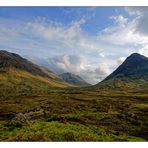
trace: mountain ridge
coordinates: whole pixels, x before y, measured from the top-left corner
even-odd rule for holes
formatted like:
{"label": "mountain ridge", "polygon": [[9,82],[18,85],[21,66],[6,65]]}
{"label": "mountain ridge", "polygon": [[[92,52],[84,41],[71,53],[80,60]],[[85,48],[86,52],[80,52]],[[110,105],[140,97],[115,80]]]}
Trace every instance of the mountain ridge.
{"label": "mountain ridge", "polygon": [[126,58],[124,62],[114,71],[102,81],[95,86],[100,86],[114,88],[135,88],[141,88],[148,87],[148,58],[144,56],[137,53],[134,53],[132,54]]}
{"label": "mountain ridge", "polygon": [[67,73],[63,73],[59,75],[64,81],[70,84],[78,86],[87,86],[91,84],[88,83],[79,76],[71,73],[69,72],[65,72]]}
{"label": "mountain ridge", "polygon": [[26,59],[23,58],[17,54],[8,52],[6,51],[0,51],[0,96],[1,98],[5,98],[15,96],[28,96],[45,94],[49,93],[52,88],[60,88],[71,87],[71,85],[65,82],[57,75],[50,71],[31,62]]}
{"label": "mountain ridge", "polygon": [[4,50],[0,50],[0,72],[7,71],[11,68],[14,68],[27,71],[27,72],[38,75],[45,77],[48,77],[49,79],[49,76],[41,70],[41,68],[37,65],[31,62],[24,58],[23,58],[19,55],[14,53],[10,53],[10,52]]}

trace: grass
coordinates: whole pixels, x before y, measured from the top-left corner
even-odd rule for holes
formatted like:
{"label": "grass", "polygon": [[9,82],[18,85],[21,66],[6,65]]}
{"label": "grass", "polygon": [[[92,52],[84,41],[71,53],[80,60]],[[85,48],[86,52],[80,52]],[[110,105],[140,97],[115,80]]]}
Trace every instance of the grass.
{"label": "grass", "polygon": [[[53,89],[47,94],[42,94],[34,97],[30,96],[18,97],[13,98],[1,99],[0,110],[1,129],[0,138],[1,141],[148,141],[148,136],[147,132],[148,130],[148,109],[147,94],[143,94],[138,93],[138,95],[129,93],[124,94],[124,92],[112,92],[105,94],[101,94],[95,90],[91,90],[81,89],[76,88],[74,89]],[[30,124],[28,125],[22,124],[22,127],[18,127],[13,125],[8,124],[12,118],[14,118],[20,112],[24,114],[29,117]]]}
{"label": "grass", "polygon": [[23,126],[22,128],[10,127],[1,126],[1,128],[3,131],[3,133],[0,138],[4,141],[144,141],[144,139],[132,136],[127,135],[125,134],[117,135],[110,132],[106,132],[103,128],[101,128],[94,126],[88,126],[80,124],[62,123],[55,121],[50,122],[40,121],[36,121],[32,124],[27,126]]}
{"label": "grass", "polygon": [[36,75],[33,75],[27,72],[18,70],[11,69],[10,71],[4,73],[0,73],[0,97],[3,98],[7,98],[19,96],[35,96],[41,94],[46,94],[52,89],[56,87],[61,88],[65,88],[71,86],[66,83],[62,82],[64,81],[60,81],[55,77],[54,79],[53,75],[51,79],[50,79]]}
{"label": "grass", "polygon": [[[147,133],[148,129],[148,96],[147,89],[127,89],[121,90],[104,88],[100,89],[96,87],[79,88],[75,87],[68,87],[68,84],[64,83],[52,74],[50,80],[39,76],[35,76],[26,72],[12,70],[4,74],[0,72],[0,141],[148,141],[148,135]],[[12,124],[11,120],[15,118],[20,112],[26,117],[30,124],[20,123],[19,126]],[[48,72],[49,76],[50,72]]]}
{"label": "grass", "polygon": [[[16,56],[9,64],[9,60],[5,63],[6,58],[1,66],[11,66],[16,68],[4,69],[2,68],[0,74],[0,141],[148,141],[148,87],[147,78],[134,80],[124,77],[122,74],[107,81],[104,81],[95,86],[79,88],[68,84],[61,80],[58,76],[44,68],[41,69],[47,74],[41,74],[36,68],[34,69],[30,63],[26,64],[19,64]],[[19,69],[26,69],[28,72]],[[138,69],[134,72],[137,74]],[[32,75],[34,74],[40,74],[38,75]]]}
{"label": "grass", "polygon": [[140,103],[142,104],[137,104],[134,106],[140,109],[147,109],[148,108],[148,104],[146,104]]}

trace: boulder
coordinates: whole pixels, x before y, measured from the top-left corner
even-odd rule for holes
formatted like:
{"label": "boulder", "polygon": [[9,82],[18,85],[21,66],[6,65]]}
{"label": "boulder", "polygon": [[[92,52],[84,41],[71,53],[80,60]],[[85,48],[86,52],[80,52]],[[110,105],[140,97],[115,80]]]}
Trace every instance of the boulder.
{"label": "boulder", "polygon": [[18,126],[22,126],[24,124],[29,124],[29,118],[25,115],[23,113],[19,113],[13,118],[12,119],[10,122],[10,125]]}

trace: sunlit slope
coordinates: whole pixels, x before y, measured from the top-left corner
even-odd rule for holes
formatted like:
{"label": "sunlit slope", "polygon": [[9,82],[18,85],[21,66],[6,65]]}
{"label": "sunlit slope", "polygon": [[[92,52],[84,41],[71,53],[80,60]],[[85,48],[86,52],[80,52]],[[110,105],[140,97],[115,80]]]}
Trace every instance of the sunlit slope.
{"label": "sunlit slope", "polygon": [[38,75],[33,75],[25,71],[24,71],[13,69],[10,70],[4,73],[0,73],[0,97],[16,96],[23,95],[36,95],[43,94],[49,92],[51,88],[57,87],[64,88],[70,86],[67,84],[62,82],[55,79],[49,79],[45,77],[42,77]]}
{"label": "sunlit slope", "polygon": [[35,95],[44,94],[50,91],[51,88],[62,88],[69,87],[70,85],[66,83],[57,76],[57,75],[50,71],[44,68],[42,68],[38,66],[16,54],[5,51],[0,51],[0,97],[4,97],[21,96]]}

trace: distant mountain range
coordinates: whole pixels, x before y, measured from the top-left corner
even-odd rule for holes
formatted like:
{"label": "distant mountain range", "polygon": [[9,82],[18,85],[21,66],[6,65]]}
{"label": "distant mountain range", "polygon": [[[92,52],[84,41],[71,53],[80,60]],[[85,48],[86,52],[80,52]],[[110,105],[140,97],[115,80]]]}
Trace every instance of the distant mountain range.
{"label": "distant mountain range", "polygon": [[148,58],[144,56],[137,53],[133,53],[128,57],[127,58],[118,68],[101,82],[96,85],[96,86],[100,86],[114,88],[148,88]]}
{"label": "distant mountain range", "polygon": [[[42,67],[39,66],[27,60],[16,54],[1,50],[0,53],[0,97],[22,96],[39,95],[44,94],[50,91],[50,89],[55,88],[63,88],[77,86],[81,87],[86,86],[90,86],[90,84],[89,84],[79,76],[68,72],[66,73],[60,74],[59,76],[54,73],[46,68]],[[148,58],[137,53],[135,53],[131,55],[112,73],[101,82],[91,88],[104,89],[122,89],[129,90],[127,89],[138,90],[144,90],[148,89]]]}
{"label": "distant mountain range", "polygon": [[60,74],[59,76],[66,82],[73,85],[82,86],[87,86],[91,85],[88,83],[79,76],[68,72],[66,73]]}

